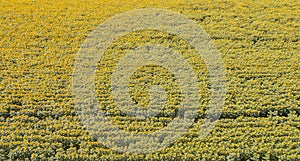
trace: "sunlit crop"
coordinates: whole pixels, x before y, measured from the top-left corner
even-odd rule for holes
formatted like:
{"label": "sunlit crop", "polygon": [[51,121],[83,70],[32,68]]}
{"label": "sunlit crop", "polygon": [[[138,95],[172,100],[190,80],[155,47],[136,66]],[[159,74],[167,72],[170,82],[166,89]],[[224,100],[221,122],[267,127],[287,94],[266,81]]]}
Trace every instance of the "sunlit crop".
{"label": "sunlit crop", "polygon": [[[299,52],[300,2],[295,0],[274,1],[270,0],[262,1],[215,0],[211,1],[140,1],[119,0],[115,1],[102,0],[96,1],[65,1],[1,0],[0,5],[0,144],[0,160],[145,160],[300,160],[300,56]],[[208,33],[221,54],[227,76],[227,85],[226,102],[219,121],[207,137],[200,138],[199,134],[208,105],[210,92],[210,84],[207,70],[202,58],[194,55],[194,48],[176,35],[150,30],[132,33],[115,42],[107,51],[102,63],[98,63],[96,82],[97,100],[102,101],[102,106],[97,108],[104,111],[118,128],[140,134],[153,132],[166,126],[174,117],[181,99],[179,86],[171,72],[162,67],[153,65],[139,69],[131,78],[129,91],[133,100],[145,107],[150,103],[147,94],[150,89],[149,85],[160,84],[168,91],[168,106],[157,116],[142,121],[122,114],[113,104],[109,79],[118,60],[127,52],[145,43],[156,43],[163,44],[181,53],[189,62],[197,73],[199,83],[201,100],[198,113],[194,124],[186,134],[166,149],[148,154],[133,154],[119,153],[98,142],[81,122],[74,104],[74,96],[72,92],[72,75],[76,55],[87,35],[101,23],[114,16],[127,11],[144,7],[163,8],[180,13],[193,20]],[[144,81],[149,81],[147,86]]]}

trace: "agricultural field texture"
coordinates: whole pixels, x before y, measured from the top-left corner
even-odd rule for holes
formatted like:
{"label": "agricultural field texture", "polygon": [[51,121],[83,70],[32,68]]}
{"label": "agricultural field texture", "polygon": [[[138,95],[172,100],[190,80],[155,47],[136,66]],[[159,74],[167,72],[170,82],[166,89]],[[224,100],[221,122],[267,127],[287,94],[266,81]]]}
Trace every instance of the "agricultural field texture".
{"label": "agricultural field texture", "polygon": [[[166,1],[154,0],[150,1],[140,0],[50,0],[0,0],[0,161],[12,160],[49,161],[53,160],[64,161],[145,160],[154,161],[166,160],[241,161],[279,160],[284,161],[300,161],[300,8],[300,0],[256,0],[252,1],[238,0],[170,0]],[[218,52],[224,68],[224,78],[223,83],[227,85],[222,102],[210,103],[219,95],[213,95],[213,89],[217,89],[214,85],[209,66],[203,57],[197,53],[197,48],[180,35],[156,29],[137,30],[123,35],[108,46],[101,58],[96,64],[86,64],[86,69],[76,70],[76,63],[90,58],[88,54],[78,58],[80,52],[88,48],[87,41],[98,26],[124,13],[148,8],[169,11],[185,17],[207,33]],[[147,116],[130,115],[131,104],[119,104],[123,97],[114,98],[115,87],[111,80],[117,76],[116,69],[120,69],[119,73],[130,69],[125,66],[117,66],[121,62],[127,63],[123,58],[129,59],[133,52],[148,44],[168,47],[170,51],[175,51],[185,60],[173,65],[185,67],[187,62],[197,79],[195,88],[199,98],[192,121],[187,130],[179,132],[180,136],[159,150],[153,146],[147,147],[148,142],[141,144],[130,143],[130,136],[149,136],[154,133],[165,135],[173,132],[166,130],[163,134],[159,131],[173,125],[176,119],[180,121],[178,112],[182,110],[180,106],[186,97],[182,91],[182,85],[176,74],[185,72],[179,67],[177,73],[162,65],[150,64],[138,68],[128,77],[127,92],[131,101],[145,111],[154,109],[147,109],[153,102],[153,91],[164,91],[165,97],[158,98],[168,105],[159,107],[155,115]],[[97,123],[103,121],[104,116],[111,124],[127,134],[118,139],[110,138],[119,134],[111,130],[97,135],[99,131],[107,129],[108,125]],[[207,115],[214,115],[208,110],[217,105],[222,105],[220,113],[215,115],[214,124],[210,130],[206,129],[212,122],[206,124]],[[88,97],[91,93],[79,90],[79,86],[94,90],[93,96],[98,104],[82,109],[91,102]],[[88,71],[94,66],[94,77],[80,77],[80,72]],[[127,144],[127,149],[115,148],[111,146]],[[130,29],[132,24],[120,23],[120,26]],[[152,151],[145,153],[138,151],[141,147]],[[210,69],[219,70],[218,66],[214,66]],[[95,111],[100,112],[104,115],[96,115]],[[85,83],[89,80],[93,80],[91,84]],[[168,56],[164,59],[168,65]],[[180,123],[174,129],[180,129]],[[167,17],[162,22],[169,22]],[[90,44],[102,43],[95,41]]]}

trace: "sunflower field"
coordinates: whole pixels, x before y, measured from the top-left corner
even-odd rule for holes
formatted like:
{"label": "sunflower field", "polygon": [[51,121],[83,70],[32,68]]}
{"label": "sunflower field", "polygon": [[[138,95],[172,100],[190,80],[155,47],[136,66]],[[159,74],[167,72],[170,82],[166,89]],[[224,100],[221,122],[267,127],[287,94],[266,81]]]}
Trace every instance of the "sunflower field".
{"label": "sunflower field", "polygon": [[[166,1],[130,0],[59,0],[0,0],[0,7],[0,161],[12,160],[45,161],[52,160],[67,161],[80,160],[84,161],[121,160],[160,160],[247,161],[274,160],[300,161],[300,12],[300,0],[256,0],[252,1],[238,0],[172,0]],[[181,100],[180,93],[180,85],[175,79],[173,73],[162,66],[150,65],[140,68],[130,77],[129,90],[130,96],[135,102],[144,107],[149,105],[149,93],[152,85],[161,85],[168,93],[166,99],[169,105],[156,116],[145,119],[138,119],[133,116],[129,116],[116,109],[111,94],[110,80],[117,62],[127,53],[143,44],[158,43],[180,51],[192,66],[198,79],[200,100],[198,112],[191,127],[176,141],[160,150],[149,153],[123,153],[110,148],[98,140],[83,123],[75,104],[76,100],[72,89],[73,85],[74,66],[77,55],[89,34],[102,23],[113,17],[126,12],[144,8],[156,8],[169,10],[184,15],[206,31],[220,53],[226,72],[226,94],[224,106],[216,124],[206,137],[200,137],[200,131],[209,107],[211,88],[207,67],[202,58],[196,55],[193,47],[177,35],[154,30],[137,31],[126,35],[114,42],[97,65],[95,81],[96,98],[101,103],[101,107],[93,107],[104,112],[115,126],[125,131],[142,135],[151,133],[166,127],[176,115]]]}

